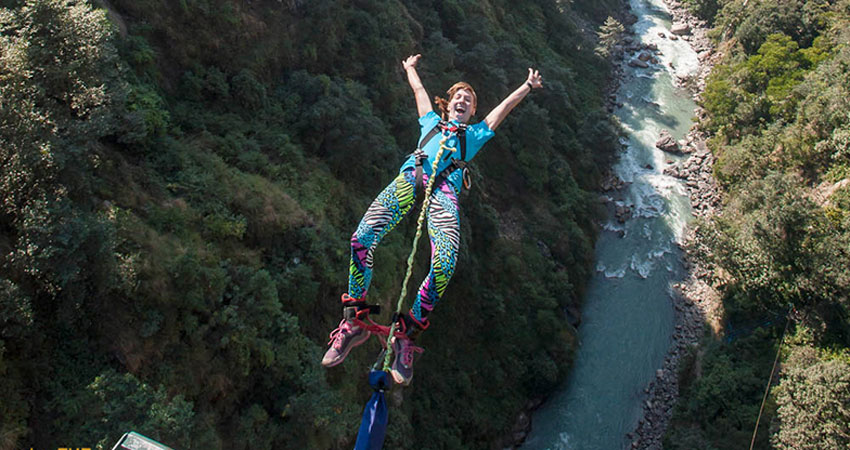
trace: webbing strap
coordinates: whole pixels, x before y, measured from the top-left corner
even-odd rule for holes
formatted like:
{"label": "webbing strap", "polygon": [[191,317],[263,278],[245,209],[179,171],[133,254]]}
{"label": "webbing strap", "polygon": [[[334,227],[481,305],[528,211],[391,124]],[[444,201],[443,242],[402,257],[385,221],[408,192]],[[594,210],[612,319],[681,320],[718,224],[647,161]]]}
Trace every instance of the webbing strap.
{"label": "webbing strap", "polygon": [[422,149],[434,136],[442,131],[442,126],[445,124],[441,121],[430,130],[422,139],[419,144],[418,149]]}
{"label": "webbing strap", "polygon": [[460,151],[461,156],[460,160],[466,162],[466,135],[465,137],[466,126],[458,128],[456,133],[459,141]]}
{"label": "webbing strap", "polygon": [[433,137],[445,130],[454,131],[459,141],[460,153],[460,160],[466,161],[466,138],[465,134],[467,126],[464,124],[458,124],[457,126],[449,127],[447,122],[442,120],[436,125],[423,137],[418,146],[418,150],[423,149]]}
{"label": "webbing strap", "polygon": [[[436,177],[432,176],[429,180],[428,184],[425,190],[425,197],[423,201],[423,205],[417,220],[417,227],[410,254],[407,261],[407,267],[400,294],[397,304],[396,314],[400,315],[407,292],[407,286],[412,273],[413,263],[417,249],[418,243],[421,236],[425,217],[427,211],[430,203],[430,196]],[[393,321],[388,334],[386,345],[387,350],[385,356],[383,370],[389,373],[391,365],[392,351],[391,341],[395,333],[397,326],[397,321]],[[448,137],[444,137],[440,142],[440,146],[432,167],[432,173],[436,173],[437,167],[444,151],[449,150],[453,152],[458,151],[454,148],[445,146]]]}
{"label": "webbing strap", "polygon": [[[416,196],[416,203],[418,204],[422,194],[423,182],[424,177],[423,162],[427,157],[422,148],[438,133],[440,133],[444,130],[454,131],[458,139],[460,150],[460,159],[453,159],[451,165],[435,176],[437,180],[433,186],[439,186],[454,170],[465,168],[466,160],[466,139],[465,132],[467,128],[465,124],[459,124],[451,128],[448,127],[448,122],[441,120],[438,124],[433,127],[421,140],[417,149],[414,153],[415,159],[415,185],[418,193]],[[437,164],[434,164],[432,171],[432,179],[436,170]],[[436,162],[441,159],[441,152],[436,156]],[[444,138],[439,145],[443,146],[447,138]],[[453,153],[458,150],[454,148],[451,148]]]}

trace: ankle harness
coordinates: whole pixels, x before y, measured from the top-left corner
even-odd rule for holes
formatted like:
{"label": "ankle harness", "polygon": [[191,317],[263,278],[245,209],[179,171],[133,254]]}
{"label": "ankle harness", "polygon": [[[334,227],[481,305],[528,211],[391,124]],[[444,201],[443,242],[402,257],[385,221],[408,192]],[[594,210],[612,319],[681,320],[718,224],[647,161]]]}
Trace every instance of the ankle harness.
{"label": "ankle harness", "polygon": [[397,332],[411,340],[415,340],[420,334],[430,326],[430,322],[425,318],[418,320],[413,316],[411,312],[404,314],[393,313],[393,322],[398,322]]}
{"label": "ankle harness", "polygon": [[355,299],[346,294],[342,294],[343,312],[343,316],[345,320],[358,319],[362,320],[367,317],[369,313],[380,314],[381,306],[368,304],[365,300]]}

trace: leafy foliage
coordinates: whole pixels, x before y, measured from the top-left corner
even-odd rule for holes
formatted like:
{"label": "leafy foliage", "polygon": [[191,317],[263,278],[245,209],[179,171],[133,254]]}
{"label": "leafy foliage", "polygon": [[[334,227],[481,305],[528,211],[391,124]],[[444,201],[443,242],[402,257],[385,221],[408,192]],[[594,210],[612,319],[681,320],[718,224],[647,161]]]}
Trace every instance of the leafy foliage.
{"label": "leafy foliage", "polygon": [[833,449],[846,448],[850,443],[850,384],[850,364],[847,357],[821,357],[816,350],[806,346],[799,346],[792,349],[785,363],[782,381],[775,393],[778,406],[779,432],[773,437],[773,444],[780,449]]}
{"label": "leafy foliage", "polygon": [[[361,374],[378,348],[370,344],[352,354],[344,366],[327,372],[318,365],[328,331],[339,321],[338,293],[345,288],[349,234],[372,197],[389,181],[418,135],[412,97],[399,71],[399,61],[409,53],[424,53],[420,74],[433,94],[461,78],[479,87],[479,111],[487,111],[523,81],[528,65],[547,75],[547,89],[526,99],[477,161],[476,187],[463,200],[461,265],[423,343],[429,349],[406,401],[395,409],[387,446],[410,449],[412,429],[435,448],[488,448],[510,424],[529,397],[548,394],[567,373],[575,343],[563,325],[563,308],[579,301],[591,264],[596,204],[590,193],[617,145],[615,130],[603,114],[600,80],[609,68],[579,33],[586,20],[604,21],[615,2],[560,2],[452,1],[270,2],[113,0],[105,12],[82,0],[8,0],[0,10],[0,228],[0,396],[0,448],[51,447],[72,442],[106,448],[132,428],[177,448],[350,448],[366,394]],[[370,296],[386,305],[394,295],[412,229],[401,227],[382,244]],[[466,350],[494,342],[499,357],[470,358]]]}
{"label": "leafy foliage", "polygon": [[612,17],[610,15],[600,28],[597,33],[599,40],[595,51],[601,56],[608,57],[611,53],[612,48],[619,40],[620,36],[625,30],[622,24]]}
{"label": "leafy foliage", "polygon": [[727,270],[736,284],[736,288],[745,292],[750,304],[744,308],[750,311],[780,309],[789,304],[802,309],[826,302],[848,300],[846,294],[850,289],[842,265],[848,256],[845,248],[833,240],[835,235],[844,231],[827,220],[814,203],[801,195],[802,187],[789,177],[773,174],[762,180],[754,180],[741,188],[722,216],[717,217],[711,225],[698,230],[704,258]]}
{"label": "leafy foliage", "polygon": [[707,21],[707,22],[712,23],[721,5],[719,0],[685,0],[685,4],[688,8],[695,16]]}
{"label": "leafy foliage", "polygon": [[[713,342],[708,344],[704,354],[696,357],[682,368],[680,392],[681,397],[675,408],[673,422],[664,441],[665,448],[679,449],[694,448],[708,449],[713,448],[737,448],[742,443],[750,443],[754,424],[758,414],[766,380],[772,365],[778,333],[774,330],[764,329],[726,345]],[[760,449],[768,443],[768,433],[763,429],[756,438]],[[771,414],[768,410],[768,416],[761,418],[765,423],[769,422]]]}
{"label": "leafy foliage", "polygon": [[[797,343],[785,359],[780,385],[767,401],[762,424],[773,418],[773,425],[760,428],[756,445],[783,448],[843,448],[847,431],[842,404],[848,369],[841,358],[829,357],[830,352],[843,354],[850,345],[850,282],[845,269],[850,262],[850,225],[846,186],[850,173],[844,151],[847,125],[848,80],[850,1],[743,2],[735,0],[723,2],[715,20],[717,35],[728,39],[719,45],[728,50],[722,63],[714,68],[702,100],[708,116],[700,125],[714,134],[709,143],[718,156],[714,171],[726,194],[723,213],[698,224],[694,253],[719,274],[723,282],[724,307],[728,321],[763,324],[784,316],[791,306],[797,334],[808,333],[809,339]],[[677,448],[741,448],[750,440],[744,433],[719,434],[716,427],[732,409],[742,431],[755,425],[752,414],[760,399],[741,391],[749,375],[766,377],[770,369],[758,354],[724,365],[709,362],[731,361],[740,351],[739,342],[771,338],[766,329],[729,344],[707,343],[683,373],[687,385],[674,416],[666,441]],[[737,400],[737,406],[715,407],[719,398]],[[719,411],[717,417],[706,421],[704,411]]]}

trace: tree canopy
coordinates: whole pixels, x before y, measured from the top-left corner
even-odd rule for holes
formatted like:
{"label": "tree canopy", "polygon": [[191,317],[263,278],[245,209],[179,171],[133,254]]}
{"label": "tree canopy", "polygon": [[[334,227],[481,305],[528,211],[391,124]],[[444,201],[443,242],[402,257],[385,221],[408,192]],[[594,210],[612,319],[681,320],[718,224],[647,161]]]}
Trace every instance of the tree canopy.
{"label": "tree canopy", "polygon": [[[529,398],[549,394],[567,374],[575,341],[565,325],[564,308],[578,303],[590,270],[598,206],[591,192],[617,148],[617,131],[604,113],[602,84],[611,67],[595,53],[581,27],[601,25],[617,2],[397,1],[311,1],[7,0],[0,3],[0,266],[0,448],[48,448],[69,444],[109,449],[130,428],[176,448],[342,448],[351,446],[368,389],[361,375],[379,350],[373,342],[351,355],[345,365],[326,372],[319,363],[328,333],[340,319],[339,295],[346,287],[349,237],[362,213],[410,152],[418,133],[412,96],[399,67],[406,55],[422,52],[421,77],[434,96],[461,78],[477,87],[480,111],[486,111],[523,82],[527,66],[541,69],[548,87],[524,100],[476,162],[475,188],[463,198],[461,265],[423,343],[429,354],[418,363],[416,383],[394,407],[387,448],[491,448]],[[408,225],[389,236],[378,252],[371,301],[388,304],[395,295],[412,230]]]}

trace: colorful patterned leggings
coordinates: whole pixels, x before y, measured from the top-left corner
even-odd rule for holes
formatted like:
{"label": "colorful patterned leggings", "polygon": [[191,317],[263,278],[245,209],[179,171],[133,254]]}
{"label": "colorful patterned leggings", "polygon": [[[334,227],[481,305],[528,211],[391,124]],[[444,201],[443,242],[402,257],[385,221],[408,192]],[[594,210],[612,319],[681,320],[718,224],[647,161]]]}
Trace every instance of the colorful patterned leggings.
{"label": "colorful patterned leggings", "polygon": [[[369,207],[351,239],[351,256],[348,294],[355,298],[364,298],[371,282],[374,251],[383,237],[393,229],[412,208],[415,202],[415,176],[412,168],[403,172],[385,188]],[[445,181],[432,189],[429,209],[426,217],[431,246],[431,264],[429,273],[421,285],[411,311],[414,318],[418,320],[424,320],[443,294],[455,270],[460,240],[460,220],[458,206],[458,194],[452,184]],[[429,175],[425,174],[423,182],[427,185]]]}

